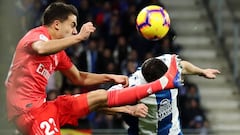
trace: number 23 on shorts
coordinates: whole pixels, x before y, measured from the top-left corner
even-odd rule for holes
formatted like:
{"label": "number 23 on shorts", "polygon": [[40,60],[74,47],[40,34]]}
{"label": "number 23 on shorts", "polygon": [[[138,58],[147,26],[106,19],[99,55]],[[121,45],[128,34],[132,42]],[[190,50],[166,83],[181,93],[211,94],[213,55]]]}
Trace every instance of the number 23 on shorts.
{"label": "number 23 on shorts", "polygon": [[55,120],[52,118],[47,119],[49,120],[43,121],[41,122],[39,126],[41,130],[44,134],[45,135],[55,135],[59,134],[60,135],[60,132],[56,125]]}

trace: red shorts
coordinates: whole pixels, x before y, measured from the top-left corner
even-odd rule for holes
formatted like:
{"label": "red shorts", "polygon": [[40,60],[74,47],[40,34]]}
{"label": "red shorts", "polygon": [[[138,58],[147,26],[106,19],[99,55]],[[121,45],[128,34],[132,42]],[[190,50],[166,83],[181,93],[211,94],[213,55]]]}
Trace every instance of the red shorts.
{"label": "red shorts", "polygon": [[77,120],[80,118],[89,114],[89,108],[87,100],[87,94],[83,94],[79,95],[72,96],[68,95],[60,96],[55,100],[46,102],[38,108],[36,108],[31,110],[27,113],[21,115],[15,119],[15,122],[17,127],[23,134],[32,135],[60,135],[60,127],[66,124],[70,124],[76,126],[78,125]]}

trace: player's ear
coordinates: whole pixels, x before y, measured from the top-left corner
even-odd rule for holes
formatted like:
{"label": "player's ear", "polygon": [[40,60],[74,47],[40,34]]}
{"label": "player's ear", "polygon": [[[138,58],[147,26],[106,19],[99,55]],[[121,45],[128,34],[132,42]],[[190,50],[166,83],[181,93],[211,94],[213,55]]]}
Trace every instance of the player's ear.
{"label": "player's ear", "polygon": [[59,30],[61,28],[61,24],[60,26],[61,23],[60,20],[54,20],[53,25],[53,26],[55,30]]}

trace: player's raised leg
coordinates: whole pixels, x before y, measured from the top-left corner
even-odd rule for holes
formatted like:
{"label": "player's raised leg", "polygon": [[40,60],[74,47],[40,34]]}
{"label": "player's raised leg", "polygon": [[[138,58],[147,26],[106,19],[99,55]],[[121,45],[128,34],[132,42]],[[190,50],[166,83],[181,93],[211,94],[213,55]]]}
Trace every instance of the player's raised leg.
{"label": "player's raised leg", "polygon": [[[111,107],[125,105],[135,103],[140,99],[144,98],[153,93],[155,93],[162,90],[167,89],[178,87],[182,84],[181,83],[179,73],[177,69],[175,56],[173,57],[171,61],[171,65],[167,72],[160,78],[157,80],[150,83],[138,86],[125,88],[123,89],[115,90],[111,91],[107,91],[103,89],[98,90],[89,92],[87,93],[76,96],[71,96],[70,100],[63,99],[60,101],[64,101],[61,106],[66,106],[66,107],[65,111],[70,110],[72,115],[73,113],[76,118],[73,119],[73,121],[80,117],[87,115],[90,112],[95,111],[100,108],[103,107]],[[71,103],[66,103],[69,102]]]}
{"label": "player's raised leg", "polygon": [[141,99],[148,96],[149,95],[165,89],[169,89],[181,86],[182,85],[181,81],[180,74],[177,69],[176,60],[175,56],[173,56],[171,61],[171,65],[166,74],[159,79],[150,83],[138,86],[133,87],[129,87],[124,89],[119,90],[111,91],[108,92],[108,105],[109,107],[113,106],[117,106],[134,103],[140,99]]}

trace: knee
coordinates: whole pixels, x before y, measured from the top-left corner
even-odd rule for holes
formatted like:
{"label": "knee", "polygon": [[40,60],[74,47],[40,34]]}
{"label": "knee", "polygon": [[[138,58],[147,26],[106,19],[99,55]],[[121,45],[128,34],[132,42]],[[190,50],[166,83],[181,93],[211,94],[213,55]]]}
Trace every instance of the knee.
{"label": "knee", "polygon": [[106,101],[107,99],[107,90],[103,89],[99,89],[95,91],[92,92],[94,92],[93,95],[96,99],[99,99],[99,101]]}
{"label": "knee", "polygon": [[99,90],[92,91],[88,93],[88,100],[90,103],[94,103],[105,106],[105,105],[107,101],[107,90],[103,89],[99,89]]}

